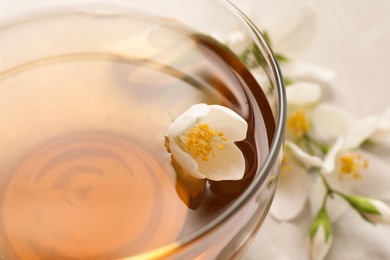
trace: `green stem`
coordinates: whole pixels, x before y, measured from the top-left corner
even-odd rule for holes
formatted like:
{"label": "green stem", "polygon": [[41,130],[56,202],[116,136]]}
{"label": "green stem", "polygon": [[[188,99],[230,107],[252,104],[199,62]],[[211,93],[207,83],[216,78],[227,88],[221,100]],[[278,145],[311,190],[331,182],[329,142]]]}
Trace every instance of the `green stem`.
{"label": "green stem", "polygon": [[327,200],[330,195],[330,194],[331,193],[327,192],[324,197],[321,208],[325,208]]}
{"label": "green stem", "polygon": [[339,192],[331,188],[330,185],[323,174],[317,171],[316,171],[317,173],[320,177],[325,187],[327,192],[326,195],[326,199],[329,196],[333,198],[333,194],[335,193],[338,194]]}
{"label": "green stem", "polygon": [[302,137],[302,138],[305,142],[305,144],[310,154],[313,155],[315,154],[312,145],[311,147],[311,142],[310,137],[306,134],[305,133]]}
{"label": "green stem", "polygon": [[326,197],[329,196],[333,198],[333,194],[335,194],[345,199],[346,199],[346,195],[343,193],[337,190],[331,188],[330,185],[323,174],[319,172],[316,173],[320,176],[320,177],[327,191],[326,196]]}
{"label": "green stem", "polygon": [[333,190],[333,193],[336,194],[341,197],[345,199],[346,199],[346,195],[339,191],[335,190]]}
{"label": "green stem", "polygon": [[[307,144],[310,153],[314,155],[314,151],[312,145],[313,145],[320,150],[323,154],[324,155],[328,152],[328,148],[323,146],[316,140],[306,133],[306,134],[303,135],[303,139],[305,140],[308,145]],[[310,143],[310,147],[309,149],[309,145]]]}
{"label": "green stem", "polygon": [[323,154],[326,154],[328,152],[329,148],[324,146],[318,142],[315,138],[310,138],[312,137],[308,136],[311,142],[322,151]]}

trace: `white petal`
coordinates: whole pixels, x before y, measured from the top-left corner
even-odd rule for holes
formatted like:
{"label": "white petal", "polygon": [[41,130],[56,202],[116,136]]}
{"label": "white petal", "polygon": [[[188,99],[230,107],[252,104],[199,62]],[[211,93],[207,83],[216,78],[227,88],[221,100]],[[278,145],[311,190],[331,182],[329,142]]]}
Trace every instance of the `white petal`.
{"label": "white petal", "polygon": [[345,142],[344,149],[354,149],[361,145],[364,141],[368,139],[387,119],[387,114],[386,116],[386,112],[380,116],[376,116],[357,121],[353,126],[347,133]]}
{"label": "white petal", "polygon": [[310,252],[311,258],[313,260],[321,260],[325,258],[329,250],[332,243],[333,236],[332,235],[326,240],[325,230],[323,225],[320,225],[317,230],[311,242]]}
{"label": "white petal", "polygon": [[311,116],[312,126],[312,134],[317,138],[319,142],[329,144],[333,144],[340,135],[345,135],[350,128],[356,121],[355,117],[347,111],[335,106],[325,103],[318,105],[312,112]]}
{"label": "white petal", "polygon": [[292,169],[281,176],[279,182],[277,190],[270,210],[270,214],[277,219],[286,221],[295,218],[303,209],[306,203],[308,196],[310,184],[311,184],[310,177],[306,171],[302,168],[295,164]]}
{"label": "white petal", "polygon": [[199,174],[204,176],[208,179],[217,181],[222,180],[238,180],[242,178],[245,171],[245,159],[240,149],[233,143],[229,143],[224,145],[224,149],[221,151],[216,151],[216,156],[214,157],[210,156],[209,161],[204,161],[201,159],[196,159],[199,169],[198,167]]}
{"label": "white petal", "polygon": [[[293,260],[288,254],[283,251],[286,251],[283,242],[284,241],[276,240],[271,236],[277,233],[274,228],[272,231],[268,231],[264,226],[268,223],[264,223],[261,230],[261,234],[254,236],[253,241],[250,246],[241,260],[257,260],[261,259],[284,260]],[[282,225],[277,225],[280,226]]]}
{"label": "white petal", "polygon": [[224,41],[227,46],[236,53],[241,53],[251,45],[252,41],[248,35],[243,33],[243,32],[238,30],[229,34],[226,40]]}
{"label": "white petal", "polygon": [[251,71],[253,75],[263,89],[267,89],[270,88],[270,80],[268,76],[262,67],[258,67],[251,70]]}
{"label": "white petal", "polygon": [[194,177],[199,178],[204,180],[205,176],[198,172],[198,164],[193,157],[192,157],[181,149],[174,141],[170,141],[170,149],[173,156],[176,160],[177,162],[186,172]]}
{"label": "white petal", "polygon": [[321,89],[319,85],[314,83],[304,82],[300,82],[290,85],[286,90],[287,96],[287,100],[288,104],[294,105],[297,106],[302,106],[311,104],[316,103],[320,100],[321,94]]}
{"label": "white petal", "polygon": [[290,78],[294,80],[308,81],[312,81],[322,83],[327,83],[335,78],[335,73],[333,70],[313,64],[304,62],[296,61],[292,61],[285,63],[281,64],[281,69],[286,78]]}
{"label": "white petal", "polygon": [[367,152],[361,151],[356,151],[361,154],[363,158],[368,160],[368,167],[360,170],[363,179],[354,181],[353,184],[354,192],[361,195],[369,197],[374,197],[383,200],[390,201],[390,165],[388,161],[385,161],[379,157]]}
{"label": "white petal", "polygon": [[299,6],[293,10],[289,10],[284,13],[284,17],[278,21],[278,24],[274,28],[270,28],[269,33],[270,31],[273,41],[273,48],[278,51],[284,53],[291,54],[305,50],[312,39],[314,39],[315,34],[318,28],[318,18],[317,9],[312,5],[305,4]]}
{"label": "white petal", "polygon": [[294,156],[300,161],[304,163],[306,166],[311,167],[320,167],[322,166],[322,162],[321,158],[317,157],[318,156],[313,156],[309,154],[304,151],[299,147],[297,145],[290,141],[286,141],[285,144],[291,151]]}
{"label": "white petal", "polygon": [[310,211],[312,215],[312,216],[316,216],[318,212],[321,208],[326,191],[325,187],[322,182],[321,179],[316,176],[317,177],[310,188],[309,197],[308,202],[309,200]]}
{"label": "white petal", "polygon": [[342,148],[344,144],[344,139],[341,135],[336,141],[335,143],[328,152],[325,157],[324,160],[321,170],[322,173],[325,174],[330,174],[335,170],[337,157],[338,154]]}
{"label": "white petal", "polygon": [[[326,191],[325,187],[321,179],[317,178],[312,186],[310,190],[309,201],[310,210],[313,216],[315,216],[322,206],[322,205]],[[334,194],[333,198],[328,198],[327,203],[326,209],[328,213],[329,218],[332,223],[336,221],[347,212],[350,207],[348,203],[342,198]],[[331,175],[326,177],[331,187],[342,192],[350,193],[351,187],[343,183],[338,180],[337,176]]]}
{"label": "white petal", "polygon": [[229,142],[241,141],[246,138],[247,132],[247,127],[248,129],[247,123],[242,117],[232,110],[222,106],[218,105],[210,105],[209,108],[210,108],[209,113],[205,117],[201,119],[201,122],[206,123],[210,126],[210,128],[218,131],[222,131],[224,135],[228,138]]}
{"label": "white petal", "polygon": [[370,200],[370,201],[376,208],[380,213],[381,214],[364,214],[368,219],[375,223],[383,223],[385,224],[390,223],[390,208],[386,204],[381,201],[377,200]]}
{"label": "white petal", "polygon": [[197,104],[192,106],[186,111],[178,116],[170,126],[167,131],[166,135],[170,138],[174,138],[178,136],[187,130],[191,127],[196,124],[197,120],[201,119],[209,113],[210,109],[208,105],[201,103],[202,104]]}
{"label": "white petal", "polygon": [[390,120],[386,120],[388,121],[383,122],[370,137],[370,140],[376,143],[384,144],[385,145],[390,146]]}

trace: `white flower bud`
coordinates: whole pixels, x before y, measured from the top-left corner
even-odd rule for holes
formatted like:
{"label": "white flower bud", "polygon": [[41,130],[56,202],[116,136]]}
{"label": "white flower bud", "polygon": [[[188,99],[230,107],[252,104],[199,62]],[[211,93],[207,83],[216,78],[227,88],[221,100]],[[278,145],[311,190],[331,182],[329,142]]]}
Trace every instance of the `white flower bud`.
{"label": "white flower bud", "polygon": [[321,208],[310,228],[310,256],[312,260],[320,260],[324,259],[328,252],[331,246],[332,242],[332,238],[333,238],[330,224],[328,215],[325,208]]}
{"label": "white flower bud", "polygon": [[370,203],[372,203],[374,207],[378,210],[379,214],[375,214],[365,213],[365,217],[371,221],[371,222],[378,223],[390,223],[390,209],[386,204],[381,201],[377,200],[370,200]]}
{"label": "white flower bud", "polygon": [[320,260],[324,259],[328,252],[331,246],[332,240],[332,235],[330,235],[327,239],[325,230],[324,225],[320,225],[317,229],[312,240],[311,239],[310,254],[312,260]]}
{"label": "white flower bud", "polygon": [[379,200],[355,195],[344,195],[344,197],[354,209],[355,209],[361,214],[363,218],[373,223],[390,223],[390,208],[386,204]]}

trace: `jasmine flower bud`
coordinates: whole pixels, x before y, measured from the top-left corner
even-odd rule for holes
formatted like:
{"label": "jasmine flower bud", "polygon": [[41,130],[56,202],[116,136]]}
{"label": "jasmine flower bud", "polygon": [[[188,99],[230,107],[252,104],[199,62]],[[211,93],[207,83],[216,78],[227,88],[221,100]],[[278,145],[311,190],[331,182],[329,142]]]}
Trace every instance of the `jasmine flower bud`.
{"label": "jasmine flower bud", "polygon": [[356,195],[344,195],[343,197],[347,200],[350,205],[360,213],[363,218],[370,222],[375,223],[390,223],[390,209],[385,203],[381,201],[376,199],[368,198]]}
{"label": "jasmine flower bud", "polygon": [[329,219],[328,214],[325,208],[326,207],[322,207],[315,218],[310,227],[310,253],[311,259],[316,260],[322,260],[327,254],[330,248],[332,241],[333,236]]}

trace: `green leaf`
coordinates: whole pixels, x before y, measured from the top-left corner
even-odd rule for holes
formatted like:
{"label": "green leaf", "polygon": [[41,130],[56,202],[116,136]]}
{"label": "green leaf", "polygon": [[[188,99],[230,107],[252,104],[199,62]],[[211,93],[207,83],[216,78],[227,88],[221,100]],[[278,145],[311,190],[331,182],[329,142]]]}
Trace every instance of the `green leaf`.
{"label": "green leaf", "polygon": [[[258,46],[253,42],[250,46],[241,53],[240,58],[245,64],[251,68],[255,68],[259,66],[259,65],[262,66],[266,64],[266,60]],[[279,63],[288,62],[289,62],[289,58],[286,56],[280,53],[274,53],[275,58]],[[264,39],[268,45],[272,48],[272,43],[268,33],[269,32],[263,31],[263,35]]]}
{"label": "green leaf", "polygon": [[252,43],[248,48],[244,50],[240,56],[240,59],[250,68],[255,68],[261,66],[263,67],[266,63],[266,61],[263,55],[258,47],[255,43]]}
{"label": "green leaf", "polygon": [[280,53],[275,53],[275,55],[274,53],[275,57],[279,63],[288,62],[289,62],[289,58],[286,56]]}
{"label": "green leaf", "polygon": [[272,48],[272,43],[268,32],[267,31],[263,31],[262,34],[264,39],[268,45]]}
{"label": "green leaf", "polygon": [[256,44],[253,44],[252,48],[252,52],[258,64],[263,65],[267,64],[266,63],[266,61],[263,55],[260,50]]}
{"label": "green leaf", "polygon": [[287,87],[290,85],[292,85],[294,82],[290,79],[285,77],[284,79],[283,77],[284,81],[284,86]]}

